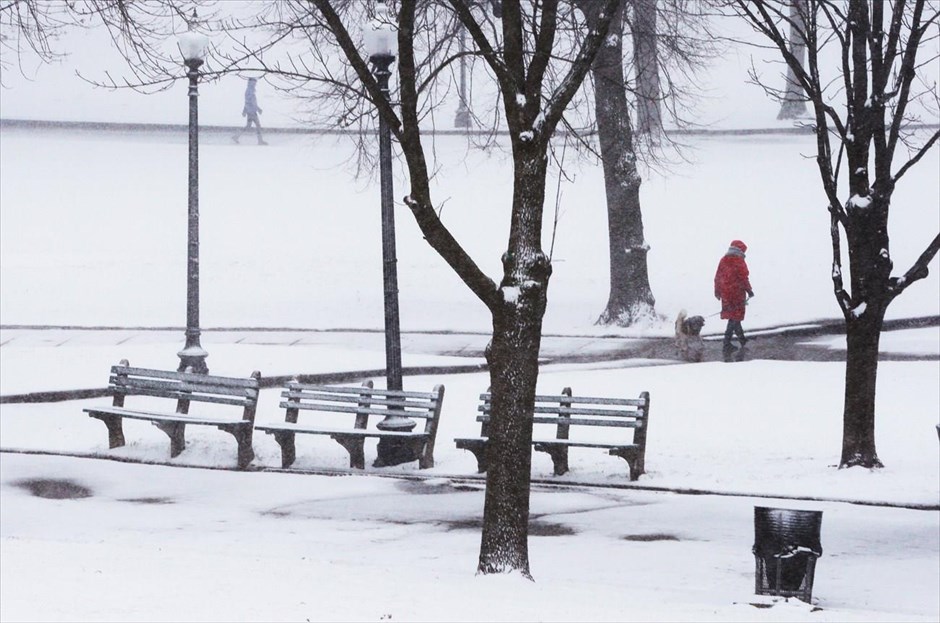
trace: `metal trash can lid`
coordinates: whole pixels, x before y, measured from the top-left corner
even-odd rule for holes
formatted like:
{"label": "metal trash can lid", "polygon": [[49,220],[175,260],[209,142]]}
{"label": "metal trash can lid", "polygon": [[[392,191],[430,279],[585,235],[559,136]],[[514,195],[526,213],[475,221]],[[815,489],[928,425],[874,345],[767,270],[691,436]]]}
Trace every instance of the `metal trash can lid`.
{"label": "metal trash can lid", "polygon": [[802,552],[811,553],[818,557],[823,553],[820,540],[822,511],[817,511],[763,507],[755,506],[754,511],[755,543],[752,550],[754,554],[762,556],[785,557],[792,556]]}

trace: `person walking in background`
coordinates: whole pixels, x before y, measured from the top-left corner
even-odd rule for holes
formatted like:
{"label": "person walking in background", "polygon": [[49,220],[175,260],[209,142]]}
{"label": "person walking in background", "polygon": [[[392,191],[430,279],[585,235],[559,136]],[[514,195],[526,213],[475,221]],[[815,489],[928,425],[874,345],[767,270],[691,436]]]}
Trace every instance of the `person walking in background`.
{"label": "person walking in background", "polygon": [[254,124],[256,130],[258,145],[267,145],[267,143],[263,140],[259,115],[262,111],[257,102],[256,90],[257,78],[249,78],[245,93],[242,116],[246,118],[246,126],[237,134],[232,137],[234,142],[238,143],[241,136]]}
{"label": "person walking in background", "polygon": [[722,308],[720,318],[728,320],[723,343],[723,352],[726,360],[738,349],[732,343],[732,337],[736,335],[743,349],[747,341],[741,323],[745,316],[747,300],[754,295],[749,279],[749,272],[745,259],[747,247],[741,240],[734,240],[720,261],[714,279],[714,296],[721,301]]}

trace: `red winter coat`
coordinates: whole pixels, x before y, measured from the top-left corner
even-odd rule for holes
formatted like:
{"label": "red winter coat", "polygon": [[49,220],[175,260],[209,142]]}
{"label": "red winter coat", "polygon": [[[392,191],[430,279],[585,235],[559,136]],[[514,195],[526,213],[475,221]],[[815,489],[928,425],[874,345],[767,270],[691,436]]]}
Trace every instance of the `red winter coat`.
{"label": "red winter coat", "polygon": [[749,281],[749,273],[744,254],[747,248],[741,241],[734,241],[726,254],[720,261],[714,279],[714,295],[721,300],[722,308],[720,318],[739,321],[744,320],[746,307],[746,295],[754,296]]}

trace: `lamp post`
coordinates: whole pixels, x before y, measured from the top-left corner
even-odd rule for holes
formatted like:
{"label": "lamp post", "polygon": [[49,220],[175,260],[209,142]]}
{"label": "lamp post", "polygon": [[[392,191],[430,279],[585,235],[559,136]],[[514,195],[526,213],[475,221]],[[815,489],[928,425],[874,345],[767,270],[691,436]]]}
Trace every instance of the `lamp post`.
{"label": "lamp post", "polygon": [[[383,115],[379,113],[379,144],[384,301],[386,372],[386,390],[402,390],[402,374],[394,214],[393,205],[391,136],[389,127]],[[389,81],[391,74],[390,67],[396,56],[396,33],[383,0],[376,5],[376,16],[364,31],[364,41],[375,78],[386,102],[390,102]],[[373,465],[377,467],[395,465],[417,459],[414,448],[406,442],[382,439],[378,444],[376,460]],[[412,419],[398,416],[387,416],[375,426],[381,430],[404,432],[411,431],[417,423]]]}
{"label": "lamp post", "polygon": [[200,344],[199,311],[199,218],[198,195],[198,89],[199,67],[203,64],[209,39],[195,29],[197,15],[194,9],[188,31],[179,37],[179,46],[187,71],[189,82],[188,94],[189,106],[188,207],[187,283],[187,310],[184,348],[177,353],[180,359],[179,371],[186,371],[188,367],[195,373],[208,374],[206,360],[208,353]]}
{"label": "lamp post", "polygon": [[460,54],[459,65],[460,72],[459,93],[459,103],[454,122],[456,128],[469,128],[471,125],[470,111],[467,105],[466,90],[466,59],[465,55],[466,49],[465,44],[466,30],[460,25],[459,44],[459,50]]}

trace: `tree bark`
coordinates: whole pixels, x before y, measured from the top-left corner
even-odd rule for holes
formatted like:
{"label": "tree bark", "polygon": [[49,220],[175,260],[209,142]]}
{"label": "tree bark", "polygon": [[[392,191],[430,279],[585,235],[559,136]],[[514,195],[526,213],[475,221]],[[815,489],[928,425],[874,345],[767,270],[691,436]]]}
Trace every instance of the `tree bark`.
{"label": "tree bark", "polygon": [[879,343],[884,313],[884,309],[867,311],[858,318],[851,319],[846,321],[847,349],[844,404],[842,453],[839,467],[861,466],[870,468],[883,466],[877,456],[874,435],[876,383],[878,364]]}
{"label": "tree bark", "polygon": [[634,0],[633,25],[634,58],[636,77],[637,107],[637,131],[641,134],[648,134],[651,140],[657,141],[662,132],[661,100],[662,94],[660,86],[657,41],[657,0]]}
{"label": "tree bark", "polygon": [[[848,244],[853,305],[848,306],[845,312],[847,343],[842,452],[840,467],[864,466],[869,468],[882,466],[876,451],[874,429],[875,404],[880,334],[885,313],[891,298],[888,293],[892,264],[890,260],[887,223],[890,195],[878,190],[867,191],[867,175],[859,173],[850,185],[855,191],[852,196],[865,198],[861,202],[850,199],[846,206],[847,226],[853,233],[848,237]],[[852,167],[855,149],[848,162]],[[859,149],[867,158],[868,151]]]}
{"label": "tree bark", "polygon": [[518,571],[530,578],[527,541],[528,533],[532,427],[531,422],[538,371],[538,355],[542,318],[530,318],[509,309],[502,317],[494,318],[492,339],[485,354],[490,367],[492,404],[487,461],[488,466],[482,535],[478,571],[485,574]]}
{"label": "tree bark", "polygon": [[[805,32],[805,21],[808,7],[805,0],[790,0],[790,18],[789,47],[791,53],[799,62],[801,66],[805,64],[806,53]],[[784,97],[777,118],[779,120],[799,118],[807,113],[806,95],[796,76],[794,70],[788,66]]]}
{"label": "tree bark", "polygon": [[544,148],[521,141],[514,141],[515,174],[513,200],[513,214],[508,251],[503,255],[502,301],[493,312],[493,335],[486,352],[490,375],[492,401],[487,462],[488,467],[483,526],[478,571],[483,574],[517,571],[530,578],[527,544],[531,471],[532,420],[537,379],[542,323],[546,307],[546,296],[551,266],[540,245],[546,171]]}
{"label": "tree bark", "polygon": [[[595,113],[604,174],[607,206],[610,273],[610,290],[607,304],[596,324],[630,326],[641,320],[655,317],[655,302],[649,282],[647,260],[648,246],[645,241],[639,192],[641,180],[637,167],[623,68],[623,23],[621,10],[612,20],[607,40],[600,48],[592,66],[595,89]],[[596,17],[591,4],[582,1],[578,3],[587,16],[590,24]]]}

